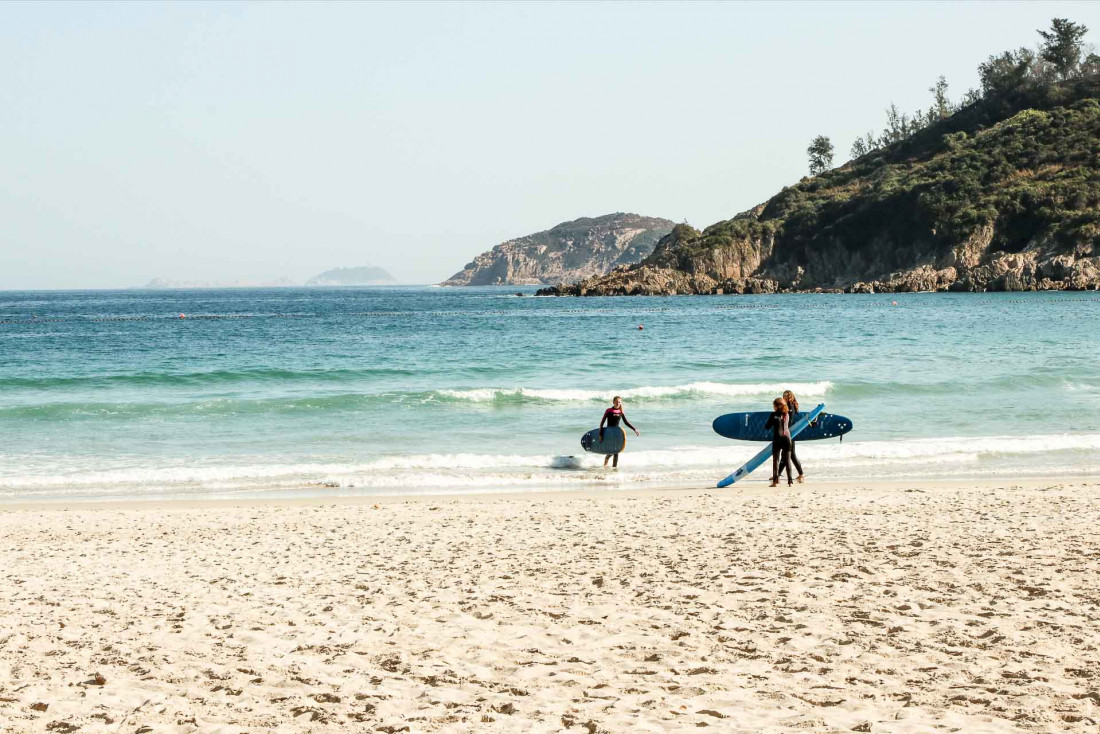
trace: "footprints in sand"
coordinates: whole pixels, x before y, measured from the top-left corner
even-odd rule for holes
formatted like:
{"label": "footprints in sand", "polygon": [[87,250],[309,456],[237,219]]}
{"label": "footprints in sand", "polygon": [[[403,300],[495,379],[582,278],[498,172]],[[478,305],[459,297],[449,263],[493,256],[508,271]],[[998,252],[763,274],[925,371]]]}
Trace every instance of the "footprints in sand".
{"label": "footprints in sand", "polygon": [[125,724],[122,730],[227,731],[658,731],[690,728],[873,731],[878,721],[899,730],[1081,729],[1100,726],[1100,655],[1095,641],[1100,609],[1100,510],[1090,495],[1071,488],[959,491],[933,487],[917,492],[809,490],[777,500],[734,495],[503,499],[346,505],[1,514],[0,591],[13,602],[0,634],[0,721],[16,721],[14,730],[78,731]]}

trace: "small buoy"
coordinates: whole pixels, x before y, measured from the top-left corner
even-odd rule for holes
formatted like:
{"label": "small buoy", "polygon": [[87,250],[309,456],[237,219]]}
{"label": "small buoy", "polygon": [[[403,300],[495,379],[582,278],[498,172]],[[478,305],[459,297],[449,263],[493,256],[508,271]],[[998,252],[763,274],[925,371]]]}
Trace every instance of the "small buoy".
{"label": "small buoy", "polygon": [[643,330],[644,328],[644,326],[640,324],[637,328],[639,330]]}
{"label": "small buoy", "polygon": [[892,306],[897,306],[898,304],[898,302],[896,301],[892,301]]}
{"label": "small buoy", "polygon": [[180,320],[181,319],[186,319],[185,314],[181,313],[179,315]]}

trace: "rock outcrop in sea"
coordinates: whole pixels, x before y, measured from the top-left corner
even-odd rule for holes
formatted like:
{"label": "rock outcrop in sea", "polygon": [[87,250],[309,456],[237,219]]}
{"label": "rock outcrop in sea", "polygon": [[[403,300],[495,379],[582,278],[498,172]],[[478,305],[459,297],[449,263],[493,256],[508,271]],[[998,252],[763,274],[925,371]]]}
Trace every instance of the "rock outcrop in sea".
{"label": "rock outcrop in sea", "polygon": [[520,285],[557,284],[605,274],[616,267],[637,263],[651,253],[658,240],[673,229],[674,221],[628,213],[616,213],[592,218],[586,217],[559,224],[549,230],[506,241],[479,255],[460,271],[439,285],[447,286],[490,285]]}

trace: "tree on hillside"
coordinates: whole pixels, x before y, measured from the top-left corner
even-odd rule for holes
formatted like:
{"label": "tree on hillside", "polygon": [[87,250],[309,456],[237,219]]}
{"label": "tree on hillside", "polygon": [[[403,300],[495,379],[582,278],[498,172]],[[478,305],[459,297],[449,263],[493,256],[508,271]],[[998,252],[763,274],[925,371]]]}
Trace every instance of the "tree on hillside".
{"label": "tree on hillside", "polygon": [[851,147],[850,152],[852,159],[855,159],[874,151],[878,149],[879,147],[873,130],[867,132],[866,137],[861,137],[857,136]]}
{"label": "tree on hillside", "polygon": [[1082,76],[1091,77],[1095,77],[1100,76],[1100,56],[1095,53],[1090,53],[1088,57],[1082,63],[1080,69]]}
{"label": "tree on hillside", "polygon": [[816,176],[828,170],[832,167],[834,148],[830,140],[827,136],[819,135],[813,139],[810,145],[807,149],[807,153],[809,157],[809,171],[811,176]]}
{"label": "tree on hillside", "polygon": [[1022,47],[1015,52],[1007,51],[998,56],[991,55],[986,62],[979,65],[979,73],[983,95],[987,98],[1000,97],[1016,91],[1025,85],[1031,72],[1035,59],[1034,52]]}
{"label": "tree on hillside", "polygon": [[907,114],[899,110],[895,104],[891,104],[886,110],[887,120],[887,127],[879,139],[878,144],[880,148],[903,140],[915,131],[915,127]]}
{"label": "tree on hillside", "polygon": [[1040,50],[1040,57],[1052,65],[1063,81],[1073,75],[1080,65],[1082,53],[1082,45],[1081,40],[1088,31],[1087,27],[1062,18],[1054,18],[1051,22],[1051,31],[1038,30],[1044,41]]}
{"label": "tree on hillside", "polygon": [[933,104],[929,111],[928,118],[930,124],[950,116],[953,112],[954,108],[948,97],[948,84],[944,76],[940,75],[933,87],[930,87],[928,91],[932,93],[933,97]]}

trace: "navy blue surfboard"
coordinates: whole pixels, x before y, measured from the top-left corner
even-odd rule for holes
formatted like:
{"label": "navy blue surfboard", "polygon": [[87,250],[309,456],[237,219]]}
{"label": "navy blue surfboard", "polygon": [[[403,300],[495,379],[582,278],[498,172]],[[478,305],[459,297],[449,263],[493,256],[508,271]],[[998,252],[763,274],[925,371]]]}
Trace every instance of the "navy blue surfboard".
{"label": "navy blue surfboard", "polygon": [[588,452],[607,455],[621,453],[626,447],[626,434],[620,426],[605,427],[602,442],[599,437],[600,429],[594,429],[584,434],[581,439],[581,447]]}
{"label": "navy blue surfboard", "polygon": [[[764,427],[772,412],[734,412],[720,416],[712,422],[713,431],[724,437],[737,440],[756,441],[772,441],[772,431]],[[854,424],[848,417],[823,412],[814,422],[813,426],[809,426],[797,437],[800,441],[825,439],[839,437],[851,431]],[[808,414],[803,412],[791,414],[791,426]]]}
{"label": "navy blue surfboard", "polygon": [[[772,451],[772,446],[768,445],[742,466],[733,473],[718,482],[717,487],[723,488],[731,485],[745,477],[770,458]],[[821,415],[826,405],[822,403],[808,413],[801,413],[795,414],[801,416],[799,420],[789,427],[792,439],[804,440],[802,435],[811,421]]]}

